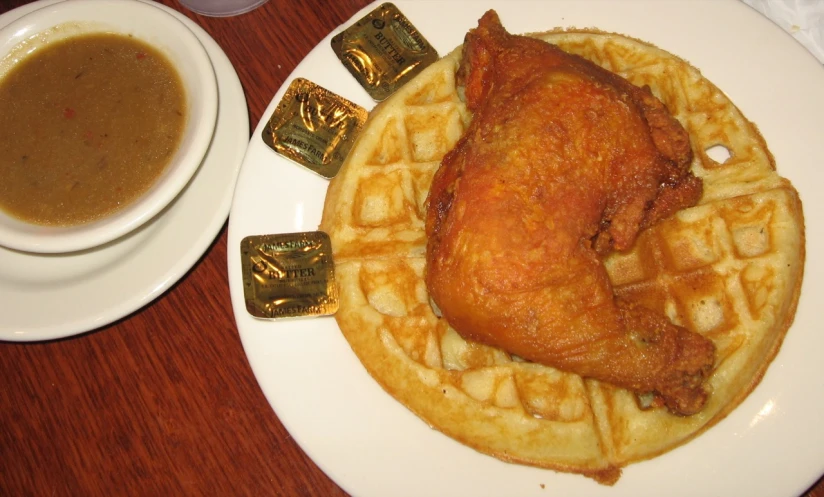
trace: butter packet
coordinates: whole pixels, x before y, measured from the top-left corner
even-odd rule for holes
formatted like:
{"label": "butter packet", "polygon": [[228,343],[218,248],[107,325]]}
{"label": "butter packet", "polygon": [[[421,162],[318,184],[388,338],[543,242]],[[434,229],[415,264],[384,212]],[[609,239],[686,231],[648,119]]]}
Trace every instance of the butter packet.
{"label": "butter packet", "polygon": [[262,140],[277,153],[303,166],[328,179],[334,177],[338,172],[368,116],[368,112],[363,108],[340,96],[306,79],[296,78],[290,85],[267,123],[262,133]]}
{"label": "butter packet", "polygon": [[375,101],[382,101],[430,64],[438,60],[439,56],[437,52],[393,3],[383,3],[353,25],[331,39],[332,49],[344,65]]}
{"label": "butter packet", "polygon": [[248,236],[241,241],[241,264],[245,298],[247,311],[255,318],[279,318],[328,315],[337,312],[339,304],[330,237],[325,232],[310,232]]}

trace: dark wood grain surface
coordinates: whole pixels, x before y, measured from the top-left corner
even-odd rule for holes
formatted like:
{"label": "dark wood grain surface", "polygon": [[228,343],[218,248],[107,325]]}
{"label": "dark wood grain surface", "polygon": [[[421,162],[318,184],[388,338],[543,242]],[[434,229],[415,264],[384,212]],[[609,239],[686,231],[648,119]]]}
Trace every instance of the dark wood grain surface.
{"label": "dark wood grain surface", "polygon": [[[235,324],[228,291],[226,225],[203,257],[181,281],[151,305],[107,327],[77,337],[46,343],[0,343],[0,496],[223,495],[321,496],[328,497],[346,495],[297,447],[264,398],[246,360]],[[247,98],[250,128],[254,128],[272,97],[300,60],[331,30],[343,23],[366,4],[368,0],[272,0],[253,12],[230,18],[208,18],[191,13],[174,0],[162,0],[164,4],[183,12],[206,30],[225,51],[237,71]],[[29,2],[18,0],[1,0],[0,14]],[[824,484],[820,480],[805,496],[824,497]]]}

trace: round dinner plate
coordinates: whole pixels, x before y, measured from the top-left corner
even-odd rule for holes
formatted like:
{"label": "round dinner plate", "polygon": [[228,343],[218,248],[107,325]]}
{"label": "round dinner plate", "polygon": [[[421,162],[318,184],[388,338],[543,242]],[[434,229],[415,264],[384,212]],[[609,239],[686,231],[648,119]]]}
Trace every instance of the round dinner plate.
{"label": "round dinner plate", "polygon": [[281,421],[301,447],[341,487],[357,497],[486,495],[548,496],[740,495],[777,497],[799,495],[824,472],[824,426],[821,422],[824,334],[820,333],[815,305],[824,293],[824,271],[816,255],[824,251],[824,224],[816,215],[824,206],[824,196],[817,191],[824,183],[824,148],[820,124],[824,116],[824,67],[788,34],[740,1],[641,0],[477,1],[399,1],[394,2],[442,56],[452,50],[488,8],[495,8],[510,32],[537,32],[560,26],[595,27],[646,40],[691,62],[732,98],[747,117],[758,125],[776,159],[779,171],[798,188],[807,214],[807,260],[803,287],[795,321],[763,381],[733,413],[698,438],[660,457],[627,466],[615,487],[604,487],[585,477],[501,462],[464,446],[430,428],[381,389],[364,370],[331,317],[275,321],[254,319],[245,309],[240,262],[240,241],[244,236],[317,230],[328,181],[272,152],[261,139],[263,127],[293,78],[304,77],[371,110],[375,104],[334,55],[329,40],[379,4],[372,4],[328,36],[305,58],[273,99],[253,135],[239,177],[229,225],[228,262],[231,298],[243,346],[260,386]]}
{"label": "round dinner plate", "polygon": [[[201,28],[180,13],[152,2],[147,2],[174,15],[193,31],[207,51],[217,75],[219,108],[214,136],[204,159],[194,177],[171,205],[137,231],[99,248],[65,255],[32,254],[0,248],[0,341],[40,341],[72,336],[104,326],[146,305],[161,295],[182,277],[206,251],[222,227],[229,213],[234,186],[248,143],[248,111],[242,87],[233,66],[217,43]],[[33,10],[57,2],[48,0],[32,3],[0,15],[0,27]]]}

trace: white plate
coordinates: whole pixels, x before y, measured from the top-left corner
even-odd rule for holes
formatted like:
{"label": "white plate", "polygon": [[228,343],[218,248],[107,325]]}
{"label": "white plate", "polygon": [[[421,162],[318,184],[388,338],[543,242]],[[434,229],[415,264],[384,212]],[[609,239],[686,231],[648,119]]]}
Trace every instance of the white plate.
{"label": "white plate", "polygon": [[[248,112],[244,94],[235,70],[222,50],[206,32],[183,15],[160,5],[154,4],[172,13],[190,28],[206,48],[217,75],[219,106],[217,126],[209,150],[197,173],[178,198],[154,219],[132,234],[96,249],[69,255],[37,255],[0,248],[0,340],[17,341],[49,340],[79,334],[108,324],[142,307],[161,295],[184,275],[207,250],[227,218],[236,179],[248,142]],[[56,2],[49,0],[30,4],[1,15],[0,26],[5,25],[27,12]]]}
{"label": "white plate", "polygon": [[[628,466],[615,487],[604,487],[584,477],[505,463],[471,450],[431,429],[383,391],[362,368],[331,317],[275,322],[252,319],[244,308],[239,242],[246,235],[316,230],[328,181],[274,154],[259,138],[265,123],[288,85],[277,92],[251,140],[238,182],[229,225],[228,262],[232,302],[243,345],[259,384],[281,421],[304,450],[340,486],[357,497],[486,495],[549,496],[739,495],[772,497],[799,495],[824,472],[824,426],[821,422],[824,336],[816,306],[824,293],[824,272],[819,254],[824,253],[824,226],[817,214],[824,208],[824,196],[819,191],[824,182],[824,141],[820,132],[824,111],[824,70],[813,56],[767,19],[738,1],[530,1],[398,1],[394,2],[442,55],[454,48],[487,8],[495,7],[511,32],[537,32],[557,26],[597,27],[647,40],[690,61],[729,95],[765,135],[782,174],[792,180],[800,192],[807,215],[807,262],[805,279],[795,323],[760,386],[730,416],[689,444],[649,461]],[[295,70],[291,77],[305,77],[370,109],[374,104],[337,59],[329,46],[330,38],[377,5],[373,4],[322,41]]]}

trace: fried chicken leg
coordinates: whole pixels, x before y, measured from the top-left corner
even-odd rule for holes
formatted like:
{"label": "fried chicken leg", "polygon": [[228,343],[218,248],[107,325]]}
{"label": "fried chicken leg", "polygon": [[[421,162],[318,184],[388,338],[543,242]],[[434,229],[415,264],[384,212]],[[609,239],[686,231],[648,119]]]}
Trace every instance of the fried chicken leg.
{"label": "fried chicken leg", "polygon": [[543,41],[507,33],[492,10],[467,35],[458,80],[474,118],[464,136],[446,157],[435,175],[427,202],[427,288],[446,321],[464,337],[501,348],[523,358],[642,393],[654,393],[673,412],[686,415],[700,411],[708,396],[702,386],[714,363],[714,346],[708,339],[671,323],[666,317],[615,297],[600,255],[629,248],[643,229],[684,207],[694,205],[702,193],[702,182],[688,171],[692,156],[687,133],[651,92]]}

